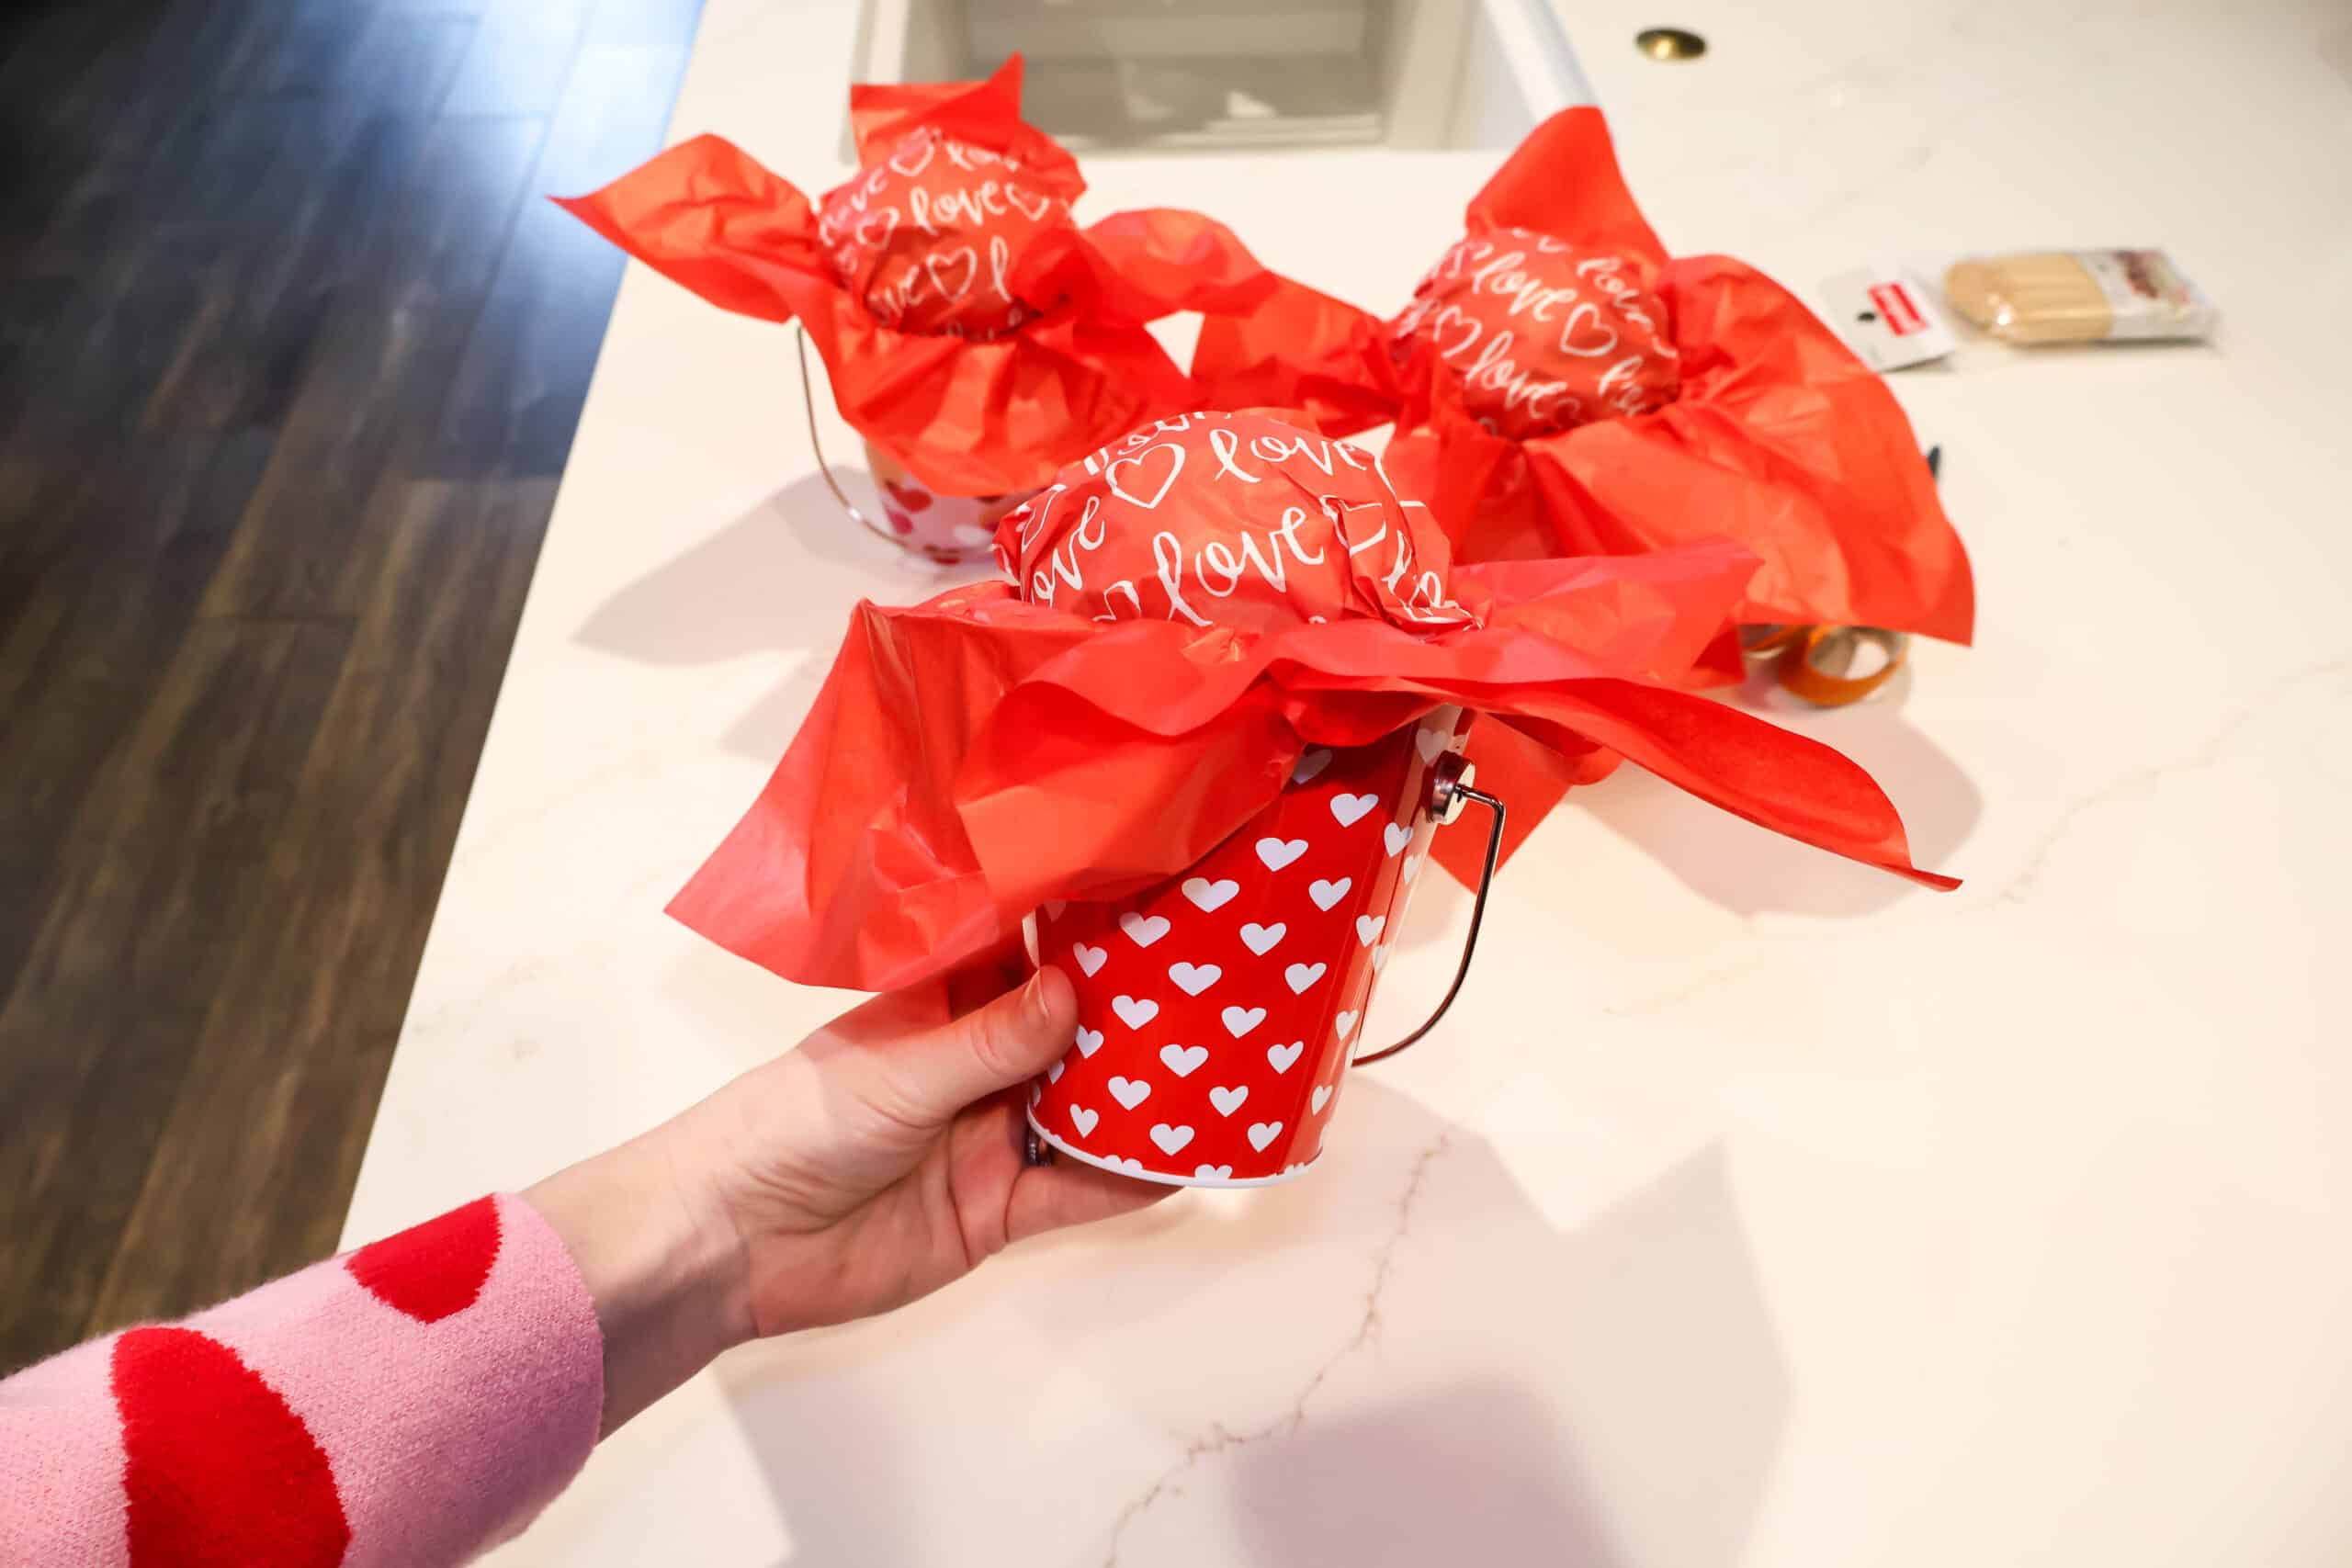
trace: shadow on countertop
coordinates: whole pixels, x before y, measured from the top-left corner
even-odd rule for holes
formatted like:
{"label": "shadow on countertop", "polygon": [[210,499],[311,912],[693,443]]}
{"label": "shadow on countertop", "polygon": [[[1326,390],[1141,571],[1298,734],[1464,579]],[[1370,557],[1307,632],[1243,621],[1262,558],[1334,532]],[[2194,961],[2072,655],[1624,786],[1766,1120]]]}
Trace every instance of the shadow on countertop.
{"label": "shadow on countertop", "polygon": [[[664,666],[714,665],[769,651],[800,655],[793,671],[728,728],[720,742],[729,753],[773,763],[783,752],[812,702],[848,626],[851,607],[863,597],[884,603],[914,603],[994,570],[987,564],[946,570],[903,551],[847,518],[820,476],[810,473],[775,493],[715,533],[600,604],[575,634],[578,644],[636,661]],[[861,470],[840,470],[843,484],[855,495],[871,490],[871,479]]]}
{"label": "shadow on countertop", "polygon": [[[1663,864],[1693,891],[1737,915],[1779,912],[1842,919],[1871,914],[1906,897],[1935,896],[1909,881],[1770,832],[1696,799],[1643,770],[1627,765],[1599,784],[1573,790],[1557,810],[1583,809]],[[1984,799],[1962,766],[1903,715],[1913,675],[1907,668],[1879,694],[1849,707],[1824,710],[1802,705],[1755,675],[1727,702],[1762,719],[1835,748],[1871,773],[1897,808],[1906,830],[1914,865],[1962,875],[1955,859],[1983,814]]]}
{"label": "shadow on countertop", "polygon": [[[1702,1146],[1581,1222],[1556,1227],[1491,1146],[1385,1084],[1352,1079],[1348,1126],[1313,1177],[1249,1194],[1186,1195],[1109,1229],[1044,1238],[1021,1249],[1046,1256],[1016,1281],[968,1281],[916,1308],[912,1325],[886,1320],[719,1368],[721,1382],[794,1541],[789,1568],[908,1568],[936,1561],[946,1517],[969,1543],[958,1562],[1092,1565],[1345,1563],[1359,1568],[1457,1562],[1733,1568],[1758,1517],[1791,1411],[1790,1378],[1718,1145]],[[1272,1298],[1316,1319],[1278,1351],[1252,1344],[1249,1328]],[[1308,1296],[1283,1288],[1304,1267],[1323,1274]],[[948,1388],[986,1410],[940,1406]],[[943,1496],[912,1495],[943,1475]]]}

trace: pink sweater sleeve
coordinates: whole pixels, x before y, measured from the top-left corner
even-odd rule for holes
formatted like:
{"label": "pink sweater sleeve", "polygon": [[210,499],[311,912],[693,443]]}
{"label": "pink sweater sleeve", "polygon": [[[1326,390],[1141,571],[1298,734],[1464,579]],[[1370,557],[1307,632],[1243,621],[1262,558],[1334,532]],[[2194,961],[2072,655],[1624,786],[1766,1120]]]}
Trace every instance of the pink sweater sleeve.
{"label": "pink sweater sleeve", "polygon": [[401,1234],[306,1269],[172,1326],[141,1326],[82,1346],[0,1382],[0,1565],[97,1564],[111,1568],[377,1568],[458,1564],[520,1530],[575,1475],[595,1443],[602,1414],[602,1342],[591,1299],[560,1240],[522,1199],[484,1198]]}

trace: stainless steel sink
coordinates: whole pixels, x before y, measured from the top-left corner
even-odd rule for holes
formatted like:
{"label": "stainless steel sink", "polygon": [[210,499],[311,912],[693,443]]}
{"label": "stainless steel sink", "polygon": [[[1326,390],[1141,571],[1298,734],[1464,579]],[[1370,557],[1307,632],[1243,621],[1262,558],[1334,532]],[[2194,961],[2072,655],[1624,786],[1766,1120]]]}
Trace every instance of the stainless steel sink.
{"label": "stainless steel sink", "polygon": [[1035,123],[1075,149],[1142,152],[1335,147],[1438,150],[1510,147],[1552,109],[1591,97],[1563,29],[1545,0],[868,0],[861,20],[859,80],[957,80],[983,75],[1015,51],[1027,59],[1025,110]]}

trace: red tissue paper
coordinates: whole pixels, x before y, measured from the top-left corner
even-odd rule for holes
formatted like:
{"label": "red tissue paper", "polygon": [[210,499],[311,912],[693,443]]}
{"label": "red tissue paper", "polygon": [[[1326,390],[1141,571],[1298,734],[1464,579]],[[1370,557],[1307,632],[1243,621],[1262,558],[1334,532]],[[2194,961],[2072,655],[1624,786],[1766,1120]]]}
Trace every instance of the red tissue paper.
{"label": "red tissue paper", "polygon": [[1148,419],[1197,405],[1200,394],[1146,330],[1148,321],[1178,310],[1224,311],[1254,306],[1276,282],[1224,226],[1197,213],[1169,209],[1124,211],[1081,228],[1071,209],[1086,186],[1069,152],[1020,118],[1022,62],[1017,55],[981,84],[854,85],[849,96],[859,173],[814,200],[718,135],[695,136],[591,195],[559,203],[630,254],[720,307],[769,321],[799,321],[824,360],[842,415],[878,449],[943,494],[989,497],[1034,489],[1068,462]]}
{"label": "red tissue paper", "polygon": [[1011,580],[965,585],[905,609],[862,604],[809,716],[755,804],[670,906],[676,918],[730,950],[797,982],[872,989],[902,986],[1008,950],[1027,913],[1049,900],[1117,899],[1191,868],[1276,798],[1306,749],[1365,747],[1448,706],[1464,710],[1477,733],[1509,738],[1479,777],[1522,807],[1513,759],[1540,758],[1523,775],[1538,793],[1621,755],[1721,808],[1792,837],[1942,888],[1953,882],[1912,866],[1898,813],[1868,774],[1836,750],[1671,685],[1747,590],[1755,557],[1717,542],[1633,558],[1559,558],[1458,566],[1432,509],[1394,483],[1380,458],[1263,411],[1161,418],[1073,463],[1000,525],[996,544]]}
{"label": "red tissue paper", "polygon": [[1791,294],[1753,268],[1724,255],[1670,258],[1625,188],[1600,112],[1583,107],[1560,112],[1533,131],[1467,207],[1464,237],[1446,249],[1402,311],[1387,321],[1284,279],[1246,313],[1205,323],[1192,368],[1212,406],[1276,404],[1305,409],[1335,435],[1394,421],[1388,472],[1430,497],[1464,561],[1641,553],[1721,536],[1747,547],[1760,563],[1731,613],[1737,624],[1868,626],[1965,642],[1972,637],[1974,599],[1969,564],[1899,404],[1873,373]]}

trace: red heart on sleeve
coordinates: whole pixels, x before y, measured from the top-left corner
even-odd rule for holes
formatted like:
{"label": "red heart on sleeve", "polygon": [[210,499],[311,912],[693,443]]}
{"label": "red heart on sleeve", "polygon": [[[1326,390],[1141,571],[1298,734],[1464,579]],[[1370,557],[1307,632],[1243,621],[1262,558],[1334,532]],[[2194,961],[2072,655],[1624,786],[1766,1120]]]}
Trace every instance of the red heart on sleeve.
{"label": "red heart on sleeve", "polygon": [[422,1323],[434,1324],[470,1306],[481,1292],[500,1247],[500,1224],[494,1200],[486,1196],[430,1221],[369,1245],[350,1255],[345,1267],[356,1281],[388,1305]]}
{"label": "red heart on sleeve", "polygon": [[297,1413],[228,1347],[194,1330],[167,1326],[131,1328],[115,1343],[110,1366],[112,1390],[121,1421],[130,1561],[133,1568],[217,1568],[266,1562],[282,1568],[330,1568],[343,1561],[351,1537],[328,1459]]}

